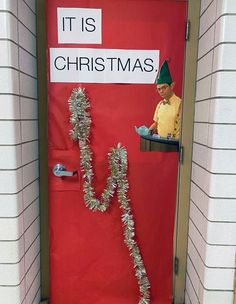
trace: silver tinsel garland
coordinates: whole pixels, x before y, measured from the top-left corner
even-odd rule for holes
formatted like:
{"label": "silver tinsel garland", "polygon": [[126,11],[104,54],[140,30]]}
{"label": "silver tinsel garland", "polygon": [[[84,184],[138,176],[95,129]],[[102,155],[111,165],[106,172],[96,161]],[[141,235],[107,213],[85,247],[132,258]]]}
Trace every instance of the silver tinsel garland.
{"label": "silver tinsel garland", "polygon": [[139,304],[150,304],[150,286],[143,260],[142,259],[139,247],[135,239],[135,228],[134,221],[127,194],[129,187],[127,176],[127,150],[119,144],[116,148],[112,148],[108,154],[110,175],[107,179],[106,186],[101,196],[101,200],[97,199],[92,183],[94,174],[92,164],[92,152],[89,145],[89,141],[91,120],[90,114],[88,110],[90,107],[90,102],[85,93],[85,89],[79,88],[74,88],[69,99],[69,109],[71,113],[70,121],[73,126],[73,130],[70,131],[71,138],[75,141],[79,141],[80,153],[80,165],[83,172],[83,187],[85,204],[90,210],[105,212],[108,208],[116,190],[122,213],[122,220],[124,231],[124,241],[128,248],[134,264],[135,274],[139,286],[140,296]]}

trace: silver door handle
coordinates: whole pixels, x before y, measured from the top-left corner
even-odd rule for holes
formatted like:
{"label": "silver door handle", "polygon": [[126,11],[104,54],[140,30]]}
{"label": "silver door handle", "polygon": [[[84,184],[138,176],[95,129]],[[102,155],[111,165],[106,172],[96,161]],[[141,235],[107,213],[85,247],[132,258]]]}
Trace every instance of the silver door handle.
{"label": "silver door handle", "polygon": [[69,176],[73,176],[74,175],[76,171],[66,171],[66,169],[64,165],[60,164],[56,164],[52,169],[53,174],[57,177]]}

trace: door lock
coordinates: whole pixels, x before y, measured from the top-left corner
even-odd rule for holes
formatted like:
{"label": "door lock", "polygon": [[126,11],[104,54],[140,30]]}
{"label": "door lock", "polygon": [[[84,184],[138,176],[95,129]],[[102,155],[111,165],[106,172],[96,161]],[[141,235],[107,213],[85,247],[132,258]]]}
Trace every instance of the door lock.
{"label": "door lock", "polygon": [[66,169],[64,165],[60,164],[56,164],[52,169],[53,174],[57,177],[69,176],[73,176],[76,172],[77,171],[66,171]]}

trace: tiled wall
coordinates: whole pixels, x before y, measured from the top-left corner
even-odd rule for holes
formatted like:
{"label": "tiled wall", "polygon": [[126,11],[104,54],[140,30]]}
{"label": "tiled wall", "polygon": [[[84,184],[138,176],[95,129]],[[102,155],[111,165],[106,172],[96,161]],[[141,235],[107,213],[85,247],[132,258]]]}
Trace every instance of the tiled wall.
{"label": "tiled wall", "polygon": [[0,304],[35,304],[40,302],[40,263],[39,254],[40,250],[39,237],[39,202],[38,197],[39,193],[38,174],[38,134],[37,93],[36,48],[36,23],[35,0],[0,0]]}
{"label": "tiled wall", "polygon": [[186,304],[233,304],[233,298],[236,245],[236,0],[201,0],[201,7],[196,94],[193,151],[190,212],[186,292]]}

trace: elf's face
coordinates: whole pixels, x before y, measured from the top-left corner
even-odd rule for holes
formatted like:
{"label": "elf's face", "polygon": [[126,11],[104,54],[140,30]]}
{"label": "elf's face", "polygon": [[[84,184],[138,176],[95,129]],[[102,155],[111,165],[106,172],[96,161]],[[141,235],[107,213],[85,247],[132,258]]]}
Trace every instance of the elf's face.
{"label": "elf's face", "polygon": [[170,99],[173,94],[174,94],[173,90],[174,86],[174,83],[170,84],[170,85],[166,83],[162,84],[157,84],[157,90],[160,95],[162,99],[168,99],[166,100]]}

